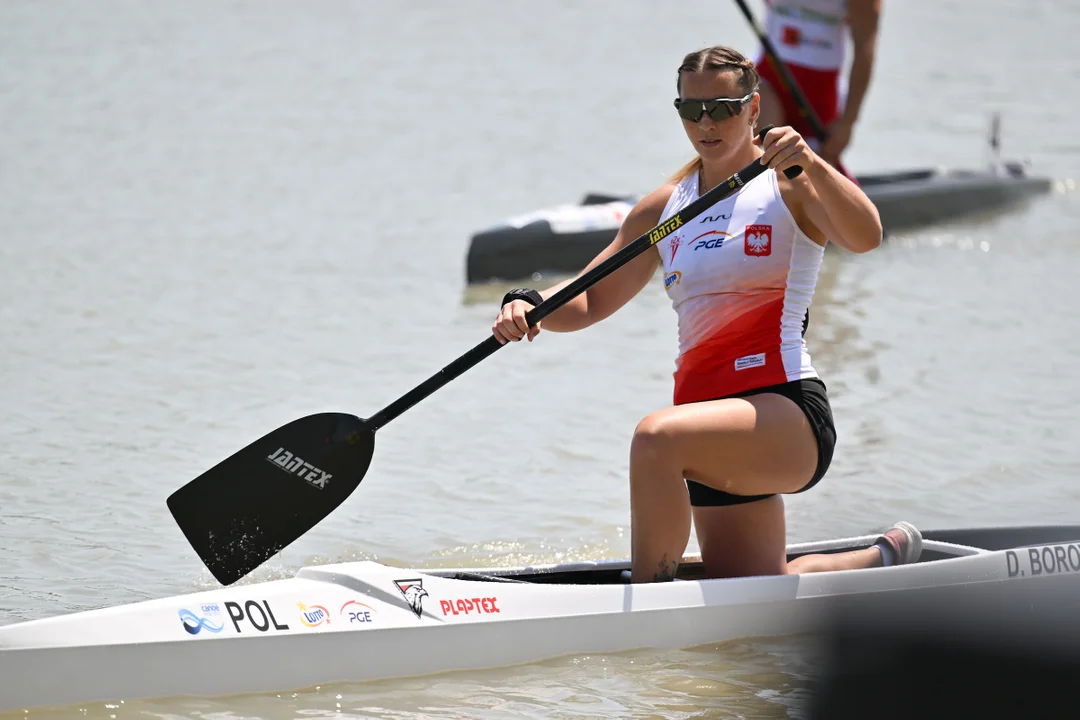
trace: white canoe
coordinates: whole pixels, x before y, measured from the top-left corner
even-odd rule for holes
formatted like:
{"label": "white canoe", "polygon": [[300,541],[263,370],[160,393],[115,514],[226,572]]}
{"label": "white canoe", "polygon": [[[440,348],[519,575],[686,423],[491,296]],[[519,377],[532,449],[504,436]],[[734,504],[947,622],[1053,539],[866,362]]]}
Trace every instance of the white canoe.
{"label": "white canoe", "polygon": [[[745,637],[788,635],[814,631],[835,601],[882,598],[916,588],[1029,588],[1036,593],[1040,578],[1080,578],[1080,541],[1080,527],[1055,526],[926,532],[922,562],[908,566],[802,575],[697,581],[700,564],[685,562],[675,583],[631,585],[625,581],[627,561],[584,562],[517,569],[415,570],[362,562],[306,567],[290,579],[231,587],[43,619],[0,627],[0,710],[180,695],[207,696],[290,690],[338,681],[356,681],[530,662],[565,654],[611,652],[650,647],[679,648]],[[875,535],[790,546],[790,555],[866,547]]]}

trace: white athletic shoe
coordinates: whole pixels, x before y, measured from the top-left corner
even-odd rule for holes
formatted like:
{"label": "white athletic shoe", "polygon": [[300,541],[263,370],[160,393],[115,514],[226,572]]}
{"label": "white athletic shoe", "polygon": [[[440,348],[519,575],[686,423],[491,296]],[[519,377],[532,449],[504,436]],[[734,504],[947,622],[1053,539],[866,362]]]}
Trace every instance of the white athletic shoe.
{"label": "white athletic shoe", "polygon": [[922,534],[914,525],[904,521],[900,521],[883,534],[878,542],[884,541],[893,549],[898,564],[907,564],[917,562],[921,556],[922,546]]}

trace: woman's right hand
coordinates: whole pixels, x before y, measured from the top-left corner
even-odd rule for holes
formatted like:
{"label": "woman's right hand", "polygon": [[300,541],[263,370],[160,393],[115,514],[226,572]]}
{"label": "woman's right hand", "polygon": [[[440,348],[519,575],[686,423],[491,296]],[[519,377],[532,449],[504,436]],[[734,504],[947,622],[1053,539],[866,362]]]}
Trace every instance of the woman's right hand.
{"label": "woman's right hand", "polygon": [[530,328],[527,323],[524,315],[534,307],[530,303],[523,300],[513,300],[502,307],[492,327],[493,333],[502,345],[511,340],[515,342],[526,336],[530,342],[539,334],[541,327],[541,322]]}

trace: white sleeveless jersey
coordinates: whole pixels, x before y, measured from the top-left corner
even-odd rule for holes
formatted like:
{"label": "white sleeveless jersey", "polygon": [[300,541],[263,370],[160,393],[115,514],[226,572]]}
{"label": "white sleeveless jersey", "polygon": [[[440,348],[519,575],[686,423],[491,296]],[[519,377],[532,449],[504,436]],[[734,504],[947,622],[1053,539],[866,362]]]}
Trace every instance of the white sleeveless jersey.
{"label": "white sleeveless jersey", "polygon": [[[679,404],[713,399],[761,387],[817,376],[802,337],[803,321],[813,296],[825,248],[801,232],[780,194],[775,171],[770,169],[657,244],[661,258],[666,289],[678,317],[679,353],[676,361],[674,403]],[[661,222],[699,198],[697,172],[677,185],[666,205]]]}
{"label": "white sleeveless jersey", "polygon": [[766,22],[766,34],[783,61],[805,67],[821,70],[839,71],[844,64],[845,50],[846,0],[766,0],[769,10]]}

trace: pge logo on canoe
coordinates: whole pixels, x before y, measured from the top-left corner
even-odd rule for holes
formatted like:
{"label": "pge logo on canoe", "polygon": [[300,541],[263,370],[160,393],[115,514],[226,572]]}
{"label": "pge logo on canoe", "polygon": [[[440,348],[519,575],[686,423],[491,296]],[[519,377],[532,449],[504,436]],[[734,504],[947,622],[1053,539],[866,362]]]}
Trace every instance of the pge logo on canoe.
{"label": "pge logo on canoe", "polygon": [[375,608],[360,602],[353,600],[344,603],[339,612],[339,616],[347,618],[350,624],[357,623],[371,623],[376,612]]}

